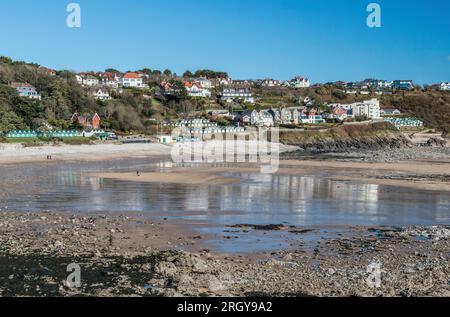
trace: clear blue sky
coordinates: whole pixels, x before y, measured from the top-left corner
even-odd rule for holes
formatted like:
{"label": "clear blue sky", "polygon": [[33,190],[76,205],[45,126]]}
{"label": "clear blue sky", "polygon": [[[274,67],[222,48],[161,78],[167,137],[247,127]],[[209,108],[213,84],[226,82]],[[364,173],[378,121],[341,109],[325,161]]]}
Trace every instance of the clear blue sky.
{"label": "clear blue sky", "polygon": [[[153,69],[169,68],[178,73],[203,68],[226,71],[234,78],[266,78],[288,79],[296,75],[309,76],[312,82],[343,80],[350,81],[372,77],[386,79],[412,79],[419,83],[432,83],[450,80],[450,0],[229,0],[157,0],[74,0],[34,0],[12,1],[0,0],[0,54],[17,59],[35,62],[58,69],[84,70],[102,70],[111,66],[124,71],[146,67]],[[71,2],[80,3],[82,10],[82,28],[70,30],[66,25],[66,5]],[[371,2],[380,3],[382,10],[382,28],[371,29],[366,26],[366,6]]]}

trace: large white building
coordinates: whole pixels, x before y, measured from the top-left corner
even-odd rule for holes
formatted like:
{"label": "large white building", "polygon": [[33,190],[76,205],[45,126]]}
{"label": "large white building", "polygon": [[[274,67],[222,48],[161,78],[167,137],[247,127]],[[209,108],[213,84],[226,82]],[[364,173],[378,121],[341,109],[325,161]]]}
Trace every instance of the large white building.
{"label": "large white building", "polygon": [[126,73],[120,80],[120,84],[124,87],[144,88],[143,79],[143,78],[136,73]]}

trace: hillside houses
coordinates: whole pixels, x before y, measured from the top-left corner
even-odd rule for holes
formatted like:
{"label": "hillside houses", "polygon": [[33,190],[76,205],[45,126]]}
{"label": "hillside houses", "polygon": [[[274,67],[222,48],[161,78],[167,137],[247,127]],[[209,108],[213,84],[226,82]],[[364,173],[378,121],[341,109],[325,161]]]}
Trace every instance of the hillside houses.
{"label": "hillside houses", "polygon": [[41,96],[37,91],[35,87],[27,83],[24,83],[14,82],[9,84],[9,86],[17,90],[18,93],[20,97],[23,97],[31,99],[36,99],[40,100]]}

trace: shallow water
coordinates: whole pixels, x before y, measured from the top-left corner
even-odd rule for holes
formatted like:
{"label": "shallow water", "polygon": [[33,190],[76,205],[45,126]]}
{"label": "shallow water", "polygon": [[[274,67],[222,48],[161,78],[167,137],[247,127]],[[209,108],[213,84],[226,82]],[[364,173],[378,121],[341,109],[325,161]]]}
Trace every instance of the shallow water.
{"label": "shallow water", "polygon": [[[217,238],[211,240],[212,247],[226,252],[257,251],[285,248],[292,242],[286,233],[275,232],[267,233],[252,231],[248,233],[237,230],[230,230],[226,225],[245,224],[280,224],[317,227],[359,225],[373,226],[384,225],[394,226],[450,224],[450,193],[370,184],[362,184],[345,181],[333,181],[321,175],[303,177],[254,174],[225,174],[229,176],[238,176],[244,180],[238,183],[221,186],[141,183],[96,178],[85,174],[94,171],[160,171],[173,166],[171,162],[152,162],[142,159],[103,162],[73,162],[12,165],[0,167],[0,174],[2,178],[0,202],[0,210],[29,211],[105,212],[136,212],[173,219],[182,223],[188,223],[200,232],[214,234]],[[335,230],[322,230],[301,237],[307,240],[318,236],[335,236]]]}

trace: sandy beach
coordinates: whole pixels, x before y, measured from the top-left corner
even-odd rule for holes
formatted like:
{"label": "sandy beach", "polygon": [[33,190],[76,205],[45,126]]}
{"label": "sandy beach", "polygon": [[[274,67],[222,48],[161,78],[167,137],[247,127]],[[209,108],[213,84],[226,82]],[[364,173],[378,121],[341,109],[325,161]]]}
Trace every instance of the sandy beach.
{"label": "sandy beach", "polygon": [[129,157],[144,157],[148,156],[157,157],[166,157],[170,155],[171,150],[171,146],[156,143],[138,144],[114,144],[110,143],[91,145],[49,145],[34,147],[24,147],[20,144],[0,144],[0,164],[16,163],[37,162],[45,161],[48,154],[51,155],[53,160],[57,161],[66,160],[85,160],[89,161],[115,159]]}

